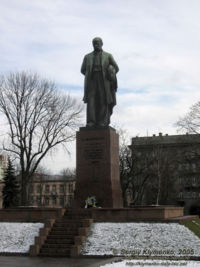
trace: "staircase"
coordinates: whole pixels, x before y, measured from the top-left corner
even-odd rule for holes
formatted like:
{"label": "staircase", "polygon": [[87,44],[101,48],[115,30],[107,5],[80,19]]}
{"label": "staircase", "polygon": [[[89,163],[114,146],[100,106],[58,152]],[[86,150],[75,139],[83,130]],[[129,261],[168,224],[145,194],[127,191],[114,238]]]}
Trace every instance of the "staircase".
{"label": "staircase", "polygon": [[81,248],[82,243],[84,242],[91,225],[93,223],[92,216],[90,211],[85,209],[72,209],[66,211],[62,218],[56,219],[54,223],[46,236],[46,238],[42,238],[43,242],[41,242],[40,250],[38,248],[38,255],[48,257],[46,256],[59,257],[74,257],[79,255]]}

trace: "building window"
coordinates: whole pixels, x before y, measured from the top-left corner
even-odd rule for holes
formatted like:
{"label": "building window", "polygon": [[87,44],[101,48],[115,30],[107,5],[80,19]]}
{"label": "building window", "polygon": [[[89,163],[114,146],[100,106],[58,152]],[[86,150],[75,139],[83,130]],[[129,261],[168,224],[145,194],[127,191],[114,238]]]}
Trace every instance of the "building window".
{"label": "building window", "polygon": [[60,184],[59,188],[59,192],[62,193],[64,193],[64,185],[62,184]]}
{"label": "building window", "polygon": [[192,163],[192,170],[195,171],[196,171],[196,164],[194,163]]}
{"label": "building window", "polygon": [[49,198],[47,197],[45,197],[45,205],[49,205]]}
{"label": "building window", "polygon": [[194,198],[195,200],[196,196],[196,192],[192,192],[192,198]]}
{"label": "building window", "polygon": [[193,177],[192,180],[192,185],[195,186],[196,186],[196,177]]}
{"label": "building window", "polygon": [[63,206],[64,206],[64,197],[60,197],[59,202],[60,205]]}
{"label": "building window", "polygon": [[34,197],[33,196],[29,196],[29,204],[32,205],[34,204]]}
{"label": "building window", "polygon": [[37,193],[41,193],[41,185],[37,185]]}
{"label": "building window", "polygon": [[52,187],[52,192],[55,193],[56,193],[56,187],[55,183]]}
{"label": "building window", "polygon": [[185,193],[185,197],[187,198],[191,198],[192,196],[192,192],[189,191]]}
{"label": "building window", "polygon": [[50,187],[47,183],[45,186],[45,193],[49,193],[50,189]]}
{"label": "building window", "polygon": [[181,190],[178,195],[178,196],[181,200],[183,197],[183,192]]}
{"label": "building window", "polygon": [[36,199],[37,203],[37,205],[41,205],[41,197],[37,197]]}
{"label": "building window", "polygon": [[57,199],[58,198],[54,197],[52,199],[52,204],[55,205],[57,204]]}
{"label": "building window", "polygon": [[69,195],[68,200],[68,205],[71,206],[72,205],[72,201],[73,199],[72,195]]}
{"label": "building window", "polygon": [[189,186],[190,184],[190,178],[189,177],[185,177],[184,180],[184,184],[185,186]]}
{"label": "building window", "polygon": [[180,162],[178,165],[178,170],[181,171],[182,169],[182,164]]}
{"label": "building window", "polygon": [[189,171],[190,169],[190,165],[191,164],[187,163],[185,165],[186,170]]}
{"label": "building window", "polygon": [[29,192],[31,195],[34,191],[34,186],[31,184],[29,187]]}
{"label": "building window", "polygon": [[71,182],[69,185],[69,193],[73,193],[73,184]]}

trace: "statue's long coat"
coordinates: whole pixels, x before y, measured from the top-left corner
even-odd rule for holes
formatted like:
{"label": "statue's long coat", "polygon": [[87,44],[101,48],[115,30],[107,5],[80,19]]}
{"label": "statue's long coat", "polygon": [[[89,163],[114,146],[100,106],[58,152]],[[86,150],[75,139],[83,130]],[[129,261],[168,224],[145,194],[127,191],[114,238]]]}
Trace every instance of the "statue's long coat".
{"label": "statue's long coat", "polygon": [[[111,82],[108,78],[109,75],[108,72],[109,67],[112,66],[116,74],[119,70],[119,69],[112,55],[106,52],[102,51],[101,61],[103,77],[105,94],[106,98],[106,102],[107,104],[112,106],[116,105],[116,101],[115,92],[117,89],[117,81],[116,81],[113,89],[113,82]],[[87,54],[84,58],[81,68],[81,73],[85,75],[84,90],[84,94],[83,101],[88,104],[88,97],[90,90],[92,90],[91,86],[92,72],[94,57],[94,52]],[[115,79],[116,80],[116,76]]]}

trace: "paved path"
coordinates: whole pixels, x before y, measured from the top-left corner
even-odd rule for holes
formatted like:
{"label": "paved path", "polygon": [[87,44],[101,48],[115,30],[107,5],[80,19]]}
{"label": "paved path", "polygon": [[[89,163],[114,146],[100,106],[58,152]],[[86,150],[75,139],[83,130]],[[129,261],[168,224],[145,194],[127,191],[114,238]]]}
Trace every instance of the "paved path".
{"label": "paved path", "polygon": [[76,258],[78,259],[72,258],[60,258],[40,257],[10,256],[0,256],[0,267],[44,267],[48,266],[49,267],[98,267],[103,265],[107,263],[113,262],[117,258]]}

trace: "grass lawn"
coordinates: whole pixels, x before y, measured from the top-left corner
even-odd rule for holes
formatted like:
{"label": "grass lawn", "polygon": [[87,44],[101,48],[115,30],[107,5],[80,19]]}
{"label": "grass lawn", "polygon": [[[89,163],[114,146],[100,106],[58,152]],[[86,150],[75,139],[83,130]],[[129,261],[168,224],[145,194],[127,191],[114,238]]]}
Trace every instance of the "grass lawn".
{"label": "grass lawn", "polygon": [[200,218],[196,219],[193,219],[188,221],[182,222],[180,223],[182,224],[188,228],[189,229],[200,238]]}

